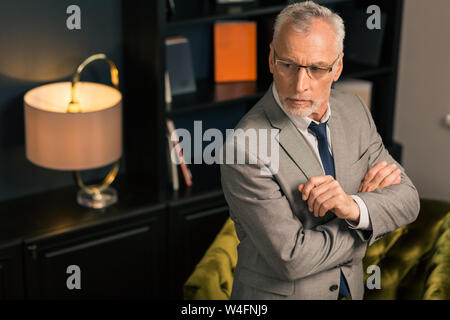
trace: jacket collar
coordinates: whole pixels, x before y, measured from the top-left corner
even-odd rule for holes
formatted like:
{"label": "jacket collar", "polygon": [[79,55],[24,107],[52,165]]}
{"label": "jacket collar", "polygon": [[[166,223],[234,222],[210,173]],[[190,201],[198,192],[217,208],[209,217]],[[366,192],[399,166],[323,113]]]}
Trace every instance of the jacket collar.
{"label": "jacket collar", "polygon": [[[264,102],[264,111],[271,126],[280,130],[276,138],[282,147],[308,179],[312,176],[323,175],[324,173],[321,166],[316,157],[304,138],[293,123],[277,103],[273,95],[272,85],[263,98]],[[344,107],[342,103],[335,98],[332,89],[329,101],[330,105],[333,106],[333,111],[330,115],[328,122],[332,139],[332,149],[335,166],[336,180],[344,182],[346,172],[348,165],[345,160],[346,156],[346,136],[342,122],[340,111]]]}

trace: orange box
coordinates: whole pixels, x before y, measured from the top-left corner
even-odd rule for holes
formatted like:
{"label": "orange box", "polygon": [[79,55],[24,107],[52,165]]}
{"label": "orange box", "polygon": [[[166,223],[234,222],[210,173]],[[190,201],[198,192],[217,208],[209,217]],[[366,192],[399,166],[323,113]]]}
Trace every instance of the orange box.
{"label": "orange box", "polygon": [[229,22],[217,22],[214,26],[214,54],[215,76],[215,82],[251,81],[257,80],[256,29],[256,22],[247,21],[241,22],[231,21]]}

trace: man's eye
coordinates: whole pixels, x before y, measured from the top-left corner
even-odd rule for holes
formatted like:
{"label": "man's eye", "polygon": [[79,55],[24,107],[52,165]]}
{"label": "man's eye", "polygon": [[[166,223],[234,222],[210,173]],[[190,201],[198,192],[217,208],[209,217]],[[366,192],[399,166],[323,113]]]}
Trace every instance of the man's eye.
{"label": "man's eye", "polygon": [[282,66],[288,69],[293,69],[294,67],[294,65],[289,63],[282,63]]}
{"label": "man's eye", "polygon": [[323,70],[321,68],[313,66],[311,66],[310,69],[312,71],[316,71]]}

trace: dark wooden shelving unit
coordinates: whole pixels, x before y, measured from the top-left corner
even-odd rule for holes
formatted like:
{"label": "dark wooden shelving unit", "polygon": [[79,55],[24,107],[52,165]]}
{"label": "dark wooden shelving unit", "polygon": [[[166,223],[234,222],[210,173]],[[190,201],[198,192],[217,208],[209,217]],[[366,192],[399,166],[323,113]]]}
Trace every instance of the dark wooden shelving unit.
{"label": "dark wooden shelving unit", "polygon": [[[187,16],[183,16],[180,18],[171,19],[167,22],[168,28],[175,27],[191,26],[196,24],[213,23],[218,20],[237,19],[244,19],[266,15],[279,13],[286,5],[288,1],[276,1],[261,1],[256,7],[250,8],[244,8],[232,13],[218,13],[216,9],[210,3],[202,8],[202,10],[198,10],[193,13],[193,17],[188,15],[193,12],[189,9]],[[316,3],[327,6],[346,2],[350,2],[353,0],[320,0]]]}
{"label": "dark wooden shelving unit", "polygon": [[249,10],[245,10],[239,13],[231,14],[211,14],[205,13],[204,15],[193,18],[184,19],[172,21],[168,22],[168,28],[197,25],[195,24],[213,23],[219,20],[251,18],[257,16],[271,14],[275,14],[281,11],[284,7],[284,5],[275,5],[277,6],[262,7]]}
{"label": "dark wooden shelving unit", "polygon": [[[182,286],[210,244],[228,216],[228,208],[221,189],[219,165],[191,164],[194,186],[175,191],[171,189],[167,159],[166,117],[174,120],[234,117],[226,128],[233,128],[242,115],[242,110],[248,111],[265,93],[272,80],[267,64],[273,19],[288,1],[276,0],[261,0],[258,7],[246,9],[234,14],[215,13],[209,0],[178,1],[174,3],[188,3],[192,10],[170,20],[166,19],[166,0],[122,1],[124,69],[121,73],[123,87],[125,172],[113,183],[119,192],[119,203],[101,212],[82,208],[75,203],[76,187],[70,187],[0,203],[0,210],[4,223],[0,223],[0,298],[82,298],[111,297],[182,298]],[[194,64],[203,68],[196,74],[197,92],[174,97],[170,111],[166,110],[164,81],[165,65],[165,37],[182,30],[209,49],[208,55],[212,55],[212,28],[215,20],[250,19],[256,21],[258,26],[258,80],[248,92],[238,92],[226,98],[215,95],[219,85],[214,83],[212,60]],[[403,0],[330,0],[317,2],[337,9],[344,4],[362,7],[376,3],[389,16],[380,66],[374,67],[358,64],[344,57],[343,78],[359,78],[373,81],[372,114],[385,144],[397,159],[401,159],[401,147],[392,140]],[[65,284],[67,264],[78,264],[86,275],[85,291],[67,291]],[[193,46],[192,55],[195,60],[202,46]],[[116,287],[107,281],[108,276],[118,280]],[[200,3],[209,4],[203,9],[194,7]],[[118,265],[108,269],[107,264]]]}

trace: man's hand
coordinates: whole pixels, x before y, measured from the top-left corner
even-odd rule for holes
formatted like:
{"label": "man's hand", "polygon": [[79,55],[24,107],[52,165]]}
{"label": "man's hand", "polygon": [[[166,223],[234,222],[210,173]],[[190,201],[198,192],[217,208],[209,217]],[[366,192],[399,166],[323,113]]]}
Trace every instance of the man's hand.
{"label": "man's hand", "polygon": [[381,188],[402,182],[400,177],[401,171],[395,164],[388,165],[386,161],[383,161],[378,163],[367,172],[359,188],[358,192],[370,192],[375,190]]}
{"label": "man's hand", "polygon": [[306,184],[300,184],[298,188],[302,195],[302,199],[308,201],[308,207],[310,212],[314,212],[314,216],[321,217],[325,215],[327,211],[332,211],[339,219],[345,219],[359,223],[360,212],[359,207],[352,197],[345,192],[337,181],[330,175],[324,176],[314,176],[309,179]]}

